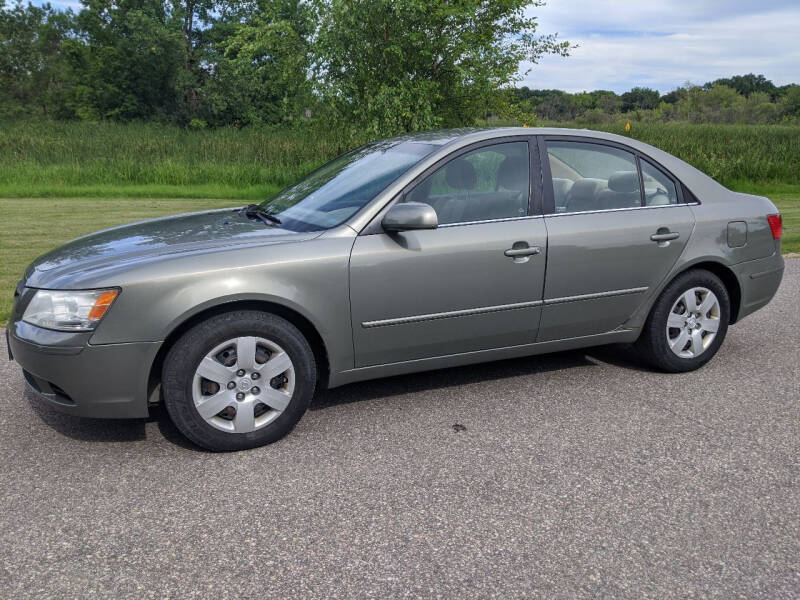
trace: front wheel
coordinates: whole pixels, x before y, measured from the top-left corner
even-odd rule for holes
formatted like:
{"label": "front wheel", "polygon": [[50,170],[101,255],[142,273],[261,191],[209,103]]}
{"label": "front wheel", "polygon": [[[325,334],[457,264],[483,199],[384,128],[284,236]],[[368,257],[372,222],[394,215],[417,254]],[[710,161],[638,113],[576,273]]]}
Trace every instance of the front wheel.
{"label": "front wheel", "polygon": [[230,451],[252,448],[276,441],[289,433],[305,412],[313,395],[316,378],[314,355],[305,338],[291,323],[277,316],[256,311],[237,311],[216,316],[196,325],[182,336],[169,351],[164,363],[162,384],[166,408],[177,428],[189,439],[202,447],[215,451]]}
{"label": "front wheel", "polygon": [[730,314],[730,302],[727,290],[721,280],[709,271],[698,269],[688,271],[680,275],[666,287],[656,302],[647,320],[637,345],[644,359],[657,368],[670,372],[684,372],[694,370],[704,365],[716,354],[726,335]]}

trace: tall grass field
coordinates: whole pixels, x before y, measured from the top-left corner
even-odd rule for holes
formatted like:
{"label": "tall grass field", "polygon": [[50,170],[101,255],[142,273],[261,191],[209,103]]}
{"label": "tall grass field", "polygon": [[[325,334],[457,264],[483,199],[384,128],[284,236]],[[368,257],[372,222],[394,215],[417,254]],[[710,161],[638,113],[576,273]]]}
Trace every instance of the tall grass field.
{"label": "tall grass field", "polygon": [[[150,217],[263,200],[339,153],[370,140],[334,129],[242,129],[190,130],[155,124],[135,124],[21,121],[0,125],[0,325],[9,317],[13,287],[27,264],[37,256],[70,239],[102,228]],[[800,252],[800,127],[697,125],[674,123],[633,123],[629,134],[622,123],[599,128],[636,138],[675,154],[735,190],[771,197],[785,217],[784,252]]]}
{"label": "tall grass field", "polygon": [[[235,198],[258,198],[290,183],[333,156],[369,140],[330,129],[240,129],[190,130],[154,124],[21,121],[0,126],[0,197],[75,196],[131,196]],[[622,123],[603,127],[609,131],[641,140],[682,158],[729,187],[741,183],[800,183],[800,126],[695,125],[679,123],[634,123],[630,134],[626,134]]]}

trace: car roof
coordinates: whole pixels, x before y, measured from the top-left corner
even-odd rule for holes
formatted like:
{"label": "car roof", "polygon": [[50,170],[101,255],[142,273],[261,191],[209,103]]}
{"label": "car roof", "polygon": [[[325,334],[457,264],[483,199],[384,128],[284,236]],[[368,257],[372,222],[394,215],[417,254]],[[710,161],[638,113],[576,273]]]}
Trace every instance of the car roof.
{"label": "car roof", "polygon": [[417,142],[435,145],[445,145],[453,142],[467,139],[471,141],[517,135],[557,135],[587,137],[611,140],[629,144],[636,141],[631,138],[606,132],[586,129],[547,127],[472,127],[437,130],[406,134],[398,138],[404,141]]}

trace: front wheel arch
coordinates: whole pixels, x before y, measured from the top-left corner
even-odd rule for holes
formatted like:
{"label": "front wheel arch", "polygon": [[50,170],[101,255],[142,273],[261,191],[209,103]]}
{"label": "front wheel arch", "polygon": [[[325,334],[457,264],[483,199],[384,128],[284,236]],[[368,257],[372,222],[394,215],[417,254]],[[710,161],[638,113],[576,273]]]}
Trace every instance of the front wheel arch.
{"label": "front wheel arch", "polygon": [[330,367],[327,350],[322,337],[312,323],[300,313],[278,303],[260,300],[240,300],[212,306],[190,316],[173,328],[167,336],[157,353],[150,367],[148,378],[147,396],[151,401],[161,382],[162,370],[165,358],[169,351],[178,339],[187,331],[199,323],[212,317],[229,312],[244,310],[255,310],[280,316],[296,327],[305,337],[312,349],[317,366],[318,376],[318,382],[326,388],[329,380]]}

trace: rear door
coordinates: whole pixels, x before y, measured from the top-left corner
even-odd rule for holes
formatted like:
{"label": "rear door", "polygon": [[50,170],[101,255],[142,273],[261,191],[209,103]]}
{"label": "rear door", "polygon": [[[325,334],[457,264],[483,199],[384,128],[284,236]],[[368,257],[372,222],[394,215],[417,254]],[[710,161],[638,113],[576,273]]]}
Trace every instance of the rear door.
{"label": "rear door", "polygon": [[683,201],[680,187],[670,174],[644,157],[621,145],[588,138],[558,138],[541,139],[545,182],[545,220],[548,236],[547,272],[542,317],[538,340],[543,341],[597,334],[616,329],[630,317],[654,288],[666,277],[683,250],[694,226],[693,212]]}
{"label": "rear door", "polygon": [[[434,207],[440,220],[438,229],[389,233],[371,226],[357,238],[352,251],[350,265],[351,305],[356,368],[488,349],[535,342],[539,324],[547,244],[545,228],[540,214],[541,180],[536,141],[532,136],[533,156],[529,149],[529,137],[494,140],[456,153],[435,166],[408,187],[397,201],[425,202]],[[536,174],[533,190],[529,172]]]}

